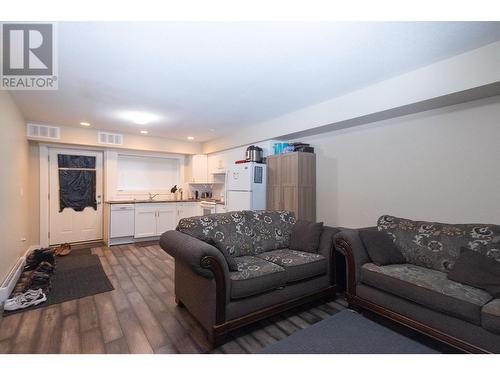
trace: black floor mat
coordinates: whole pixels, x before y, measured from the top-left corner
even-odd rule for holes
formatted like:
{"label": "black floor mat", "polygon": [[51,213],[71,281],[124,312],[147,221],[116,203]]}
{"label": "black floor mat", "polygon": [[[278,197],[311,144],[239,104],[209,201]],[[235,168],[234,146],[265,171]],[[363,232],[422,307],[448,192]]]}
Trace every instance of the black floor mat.
{"label": "black floor mat", "polygon": [[92,255],[90,249],[73,250],[67,257],[56,257],[56,269],[52,278],[52,289],[49,293],[45,302],[39,305],[24,309],[12,311],[4,311],[4,316],[39,308],[63,302],[109,291],[114,289],[111,283],[107,277],[102,267],[98,255]]}

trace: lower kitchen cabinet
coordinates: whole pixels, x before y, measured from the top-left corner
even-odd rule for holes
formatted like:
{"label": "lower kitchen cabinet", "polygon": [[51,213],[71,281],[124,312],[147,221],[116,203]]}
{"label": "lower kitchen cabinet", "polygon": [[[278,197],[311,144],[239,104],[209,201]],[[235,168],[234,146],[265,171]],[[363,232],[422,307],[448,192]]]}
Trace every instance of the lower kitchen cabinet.
{"label": "lower kitchen cabinet", "polygon": [[174,230],[177,225],[177,204],[168,204],[160,206],[157,209],[156,235],[160,235],[169,230]]}
{"label": "lower kitchen cabinet", "polygon": [[137,238],[151,237],[156,236],[157,231],[156,227],[157,219],[157,211],[156,204],[136,204],[135,211],[135,226],[134,237]]}
{"label": "lower kitchen cabinet", "polygon": [[159,236],[166,231],[175,229],[177,222],[177,209],[175,203],[168,203],[164,204],[158,203],[135,204],[135,229],[134,238],[142,238]]}
{"label": "lower kitchen cabinet", "polygon": [[198,216],[202,215],[200,205],[198,202],[183,202],[177,204],[178,210],[178,219],[177,221],[183,218]]}
{"label": "lower kitchen cabinet", "polygon": [[153,239],[160,236],[165,232],[176,228],[179,220],[183,218],[201,215],[201,210],[198,202],[174,202],[170,203],[139,203],[117,204],[111,204],[107,206],[106,215],[106,241],[108,245],[114,245],[137,242],[140,239]]}

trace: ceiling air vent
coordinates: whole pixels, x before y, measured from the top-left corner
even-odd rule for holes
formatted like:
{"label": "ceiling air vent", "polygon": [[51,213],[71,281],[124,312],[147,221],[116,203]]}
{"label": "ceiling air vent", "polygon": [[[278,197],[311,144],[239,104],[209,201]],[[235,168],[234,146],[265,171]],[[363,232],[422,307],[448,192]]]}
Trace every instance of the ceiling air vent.
{"label": "ceiling air vent", "polygon": [[60,129],[59,127],[43,125],[38,124],[28,123],[27,126],[27,137],[30,138],[54,139],[60,139]]}
{"label": "ceiling air vent", "polygon": [[119,134],[103,132],[98,132],[98,143],[100,144],[113,145],[123,145],[123,135]]}

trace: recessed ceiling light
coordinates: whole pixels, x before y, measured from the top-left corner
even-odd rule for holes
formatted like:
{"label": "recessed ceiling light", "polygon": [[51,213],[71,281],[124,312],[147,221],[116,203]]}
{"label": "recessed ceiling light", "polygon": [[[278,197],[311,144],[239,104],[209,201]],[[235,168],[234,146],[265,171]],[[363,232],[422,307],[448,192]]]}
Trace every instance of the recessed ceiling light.
{"label": "recessed ceiling light", "polygon": [[194,140],[194,137],[192,136],[188,136],[187,139],[190,140]]}
{"label": "recessed ceiling light", "polygon": [[147,124],[151,122],[159,120],[160,117],[154,114],[149,113],[145,112],[133,111],[125,111],[120,114],[120,117],[126,120],[131,121],[136,124],[143,125]]}
{"label": "recessed ceiling light", "polygon": [[91,125],[90,123],[86,122],[80,122],[80,125],[85,126],[87,127]]}
{"label": "recessed ceiling light", "polygon": [[141,130],[140,133],[143,134],[148,134],[148,131],[146,130]]}

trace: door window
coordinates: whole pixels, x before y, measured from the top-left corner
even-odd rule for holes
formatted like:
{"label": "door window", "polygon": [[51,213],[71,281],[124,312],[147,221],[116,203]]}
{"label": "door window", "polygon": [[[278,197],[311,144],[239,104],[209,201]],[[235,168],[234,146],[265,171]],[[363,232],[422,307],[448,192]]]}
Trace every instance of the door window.
{"label": "door window", "polygon": [[59,212],[61,212],[66,208],[71,208],[77,211],[82,211],[87,207],[91,207],[97,210],[96,187],[96,158],[92,156],[58,154],[59,193]]}

